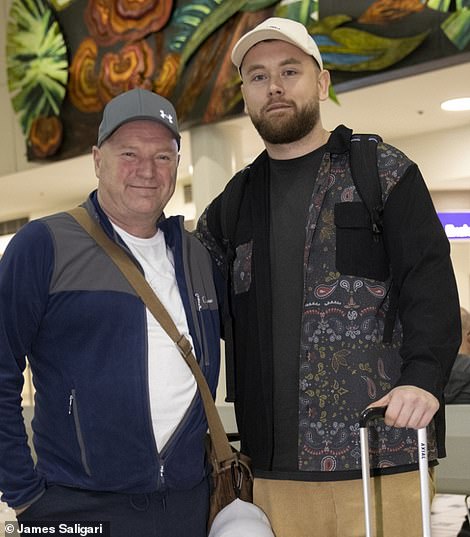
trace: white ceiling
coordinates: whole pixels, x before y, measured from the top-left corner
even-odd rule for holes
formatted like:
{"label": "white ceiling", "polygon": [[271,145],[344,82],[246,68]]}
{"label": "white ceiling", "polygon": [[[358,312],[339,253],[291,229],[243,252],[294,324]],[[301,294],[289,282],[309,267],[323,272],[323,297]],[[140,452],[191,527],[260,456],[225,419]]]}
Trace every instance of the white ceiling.
{"label": "white ceiling", "polygon": [[[461,113],[441,111],[440,106],[441,101],[454,97],[470,96],[470,57],[465,57],[465,63],[358,89],[339,93],[340,106],[330,102],[322,104],[323,125],[330,130],[340,123],[344,123],[358,132],[379,132],[386,141],[415,136],[422,133],[470,126],[470,111]],[[30,214],[35,215],[73,204],[82,199],[96,184],[90,155],[69,160],[46,165],[1,177],[0,220]],[[245,161],[250,161],[260,146],[260,141],[247,117],[232,120],[246,128]],[[185,176],[191,162],[188,133],[184,133],[182,144],[182,161],[180,165],[181,173]]]}

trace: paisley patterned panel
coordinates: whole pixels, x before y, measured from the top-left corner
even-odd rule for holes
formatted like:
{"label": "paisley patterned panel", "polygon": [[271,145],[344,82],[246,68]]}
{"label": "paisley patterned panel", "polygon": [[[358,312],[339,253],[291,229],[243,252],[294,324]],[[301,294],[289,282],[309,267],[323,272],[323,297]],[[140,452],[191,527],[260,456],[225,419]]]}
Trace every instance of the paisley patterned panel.
{"label": "paisley patterned panel", "polygon": [[[400,373],[401,359],[399,355],[401,328],[397,321],[391,345],[383,345],[381,341],[391,281],[382,282],[338,273],[335,267],[335,230],[331,216],[335,203],[360,200],[351,179],[347,154],[338,157],[330,164],[328,153],[324,159],[310,209],[305,257],[305,303],[302,328],[299,395],[300,420],[299,435],[299,469],[311,471],[350,470],[360,468],[360,457],[358,416],[367,405],[381,397],[392,388]],[[417,453],[415,431],[387,427],[381,422],[371,430],[371,466],[384,467],[415,462]],[[385,200],[410,163],[402,153],[382,143],[379,147],[379,170]],[[436,456],[434,436],[430,433],[430,459]]]}

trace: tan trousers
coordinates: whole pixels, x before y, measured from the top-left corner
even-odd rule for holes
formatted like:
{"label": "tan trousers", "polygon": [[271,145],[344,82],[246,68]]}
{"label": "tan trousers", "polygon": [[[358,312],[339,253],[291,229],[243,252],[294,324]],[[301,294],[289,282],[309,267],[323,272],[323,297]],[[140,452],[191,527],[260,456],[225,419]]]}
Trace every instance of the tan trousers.
{"label": "tan trousers", "polygon": [[[365,529],[362,484],[361,480],[326,482],[283,481],[262,479],[254,479],[254,501],[269,517],[276,537],[364,537]],[[371,484],[373,523],[374,537],[418,537],[422,536],[419,472],[408,472],[399,474],[377,477],[373,478]],[[430,493],[431,501],[435,494],[434,475],[430,469]]]}

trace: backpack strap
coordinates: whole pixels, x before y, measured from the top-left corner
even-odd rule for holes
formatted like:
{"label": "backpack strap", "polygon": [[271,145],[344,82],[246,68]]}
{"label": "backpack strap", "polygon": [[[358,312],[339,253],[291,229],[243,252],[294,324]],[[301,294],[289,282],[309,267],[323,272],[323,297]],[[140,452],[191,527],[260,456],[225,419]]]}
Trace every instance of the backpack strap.
{"label": "backpack strap", "polygon": [[[377,163],[377,146],[383,140],[378,134],[352,134],[350,148],[350,162],[352,178],[358,193],[369,213],[374,240],[382,243],[385,249],[383,237],[383,213],[384,209],[382,197],[382,192]],[[391,343],[394,325],[398,309],[398,302],[399,294],[397,286],[392,282],[390,293],[389,307],[385,319],[383,343]]]}
{"label": "backpack strap", "polygon": [[228,184],[222,196],[220,220],[223,240],[226,247],[226,260],[225,289],[223,313],[223,318],[225,349],[226,385],[226,402],[235,402],[235,369],[234,346],[233,330],[232,297],[231,291],[232,283],[232,269],[236,254],[235,237],[238,219],[246,182],[249,172],[249,165],[236,174]]}
{"label": "backpack strap", "polygon": [[228,248],[234,249],[235,235],[236,229],[241,203],[245,188],[245,183],[248,176],[250,167],[247,166],[236,174],[227,185],[222,197],[221,204],[221,227],[223,238],[226,243]]}
{"label": "backpack strap", "polygon": [[351,136],[350,153],[350,161],[352,177],[357,191],[369,213],[373,232],[375,240],[379,240],[379,236],[383,230],[383,212],[382,191],[377,166],[377,144],[383,140],[380,136],[373,134],[355,134]]}

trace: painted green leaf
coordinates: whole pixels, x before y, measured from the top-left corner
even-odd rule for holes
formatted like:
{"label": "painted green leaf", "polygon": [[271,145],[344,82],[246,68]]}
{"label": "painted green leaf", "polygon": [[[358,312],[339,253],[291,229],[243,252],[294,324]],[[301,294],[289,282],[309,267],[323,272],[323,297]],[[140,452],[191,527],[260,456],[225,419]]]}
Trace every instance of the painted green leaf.
{"label": "painted green leaf", "polygon": [[13,0],[10,10],[7,28],[7,45],[6,50],[8,87],[12,97],[12,104],[15,111],[19,114],[23,133],[28,134],[32,123],[36,118],[41,116],[58,115],[65,95],[68,76],[68,67],[67,52],[64,38],[49,6],[42,0]]}
{"label": "painted green leaf", "polygon": [[335,90],[333,85],[331,84],[330,83],[329,90],[329,99],[333,101],[335,103],[339,105],[340,105],[340,102],[338,98]]}
{"label": "painted green leaf", "polygon": [[282,2],[279,3],[275,10],[275,16],[292,19],[300,22],[306,26],[311,20],[318,20],[318,16],[319,4],[318,0],[298,0],[293,2],[292,1]]}
{"label": "painted green leaf", "polygon": [[75,0],[49,0],[49,4],[57,11],[63,10],[64,9],[70,6]]}
{"label": "painted green leaf", "polygon": [[453,44],[460,50],[464,50],[470,42],[470,8],[464,8],[450,15],[441,25],[442,30]]}
{"label": "painted green leaf", "polygon": [[192,34],[204,18],[208,16],[212,9],[216,8],[216,2],[200,2],[196,4],[191,3],[176,9],[172,18],[172,28],[177,29],[168,42],[168,48],[173,52],[180,52]]}
{"label": "painted green leaf", "polygon": [[372,71],[381,70],[393,65],[405,57],[418,47],[427,37],[429,31],[423,32],[411,37],[403,38],[390,38],[378,36],[371,33],[353,28],[344,28],[340,26],[353,19],[347,15],[335,15],[310,24],[308,28],[318,45],[326,68],[332,70],[355,72],[360,71]]}
{"label": "painted green leaf", "polygon": [[[221,26],[245,4],[246,0],[234,0],[226,1],[221,0],[212,3],[216,4],[205,16],[201,16],[197,24],[192,26],[191,32],[187,34],[186,38],[182,46],[181,55],[178,73],[182,72],[187,62],[206,39],[216,30]],[[182,18],[183,14],[175,13],[174,23],[185,22],[185,18]],[[196,6],[196,4],[189,4],[188,8]]]}
{"label": "painted green leaf", "polygon": [[428,0],[426,6],[434,10],[445,12],[449,11],[451,0]]}
{"label": "painted green leaf", "polygon": [[249,0],[245,2],[245,5],[239,11],[246,12],[255,12],[260,10],[265,9],[277,3],[279,0]]}

